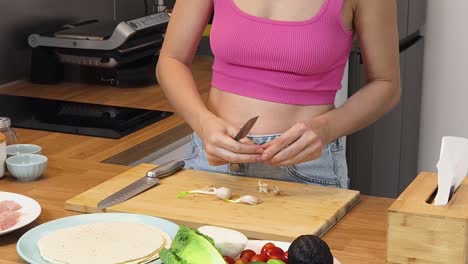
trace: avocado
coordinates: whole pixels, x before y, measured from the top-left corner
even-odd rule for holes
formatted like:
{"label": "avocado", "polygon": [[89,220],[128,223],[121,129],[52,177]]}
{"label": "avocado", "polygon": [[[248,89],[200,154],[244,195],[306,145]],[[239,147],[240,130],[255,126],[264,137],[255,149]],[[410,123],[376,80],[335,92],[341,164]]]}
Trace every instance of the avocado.
{"label": "avocado", "polygon": [[290,246],[288,250],[288,264],[333,264],[334,260],[329,247],[322,239],[314,235],[302,235],[295,239]]}
{"label": "avocado", "polygon": [[267,264],[286,264],[284,261],[275,259],[272,259],[268,260]]}

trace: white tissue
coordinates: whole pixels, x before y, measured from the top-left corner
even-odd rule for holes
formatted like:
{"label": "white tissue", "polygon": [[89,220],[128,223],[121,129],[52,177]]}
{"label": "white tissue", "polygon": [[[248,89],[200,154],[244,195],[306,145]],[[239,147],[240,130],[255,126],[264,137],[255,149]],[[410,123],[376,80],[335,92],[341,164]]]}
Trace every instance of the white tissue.
{"label": "white tissue", "polygon": [[466,176],[468,169],[468,139],[457,137],[443,137],[442,142],[439,162],[437,163],[438,173],[438,191],[434,201],[434,205],[445,205],[448,203],[451,188],[453,187],[453,192],[455,192]]}

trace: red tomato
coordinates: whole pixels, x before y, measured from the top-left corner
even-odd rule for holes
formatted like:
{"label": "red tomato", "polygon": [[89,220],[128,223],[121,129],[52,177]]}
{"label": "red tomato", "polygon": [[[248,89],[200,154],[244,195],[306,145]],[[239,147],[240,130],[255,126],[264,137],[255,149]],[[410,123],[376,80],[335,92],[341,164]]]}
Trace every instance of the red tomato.
{"label": "red tomato", "polygon": [[280,248],[278,247],[275,247],[267,249],[266,254],[267,256],[278,255],[282,255],[280,256],[284,255],[284,251]]}
{"label": "red tomato", "polygon": [[266,244],[262,247],[261,252],[261,254],[265,254],[266,255],[267,250],[271,248],[275,248],[276,246],[272,243],[271,242]]}
{"label": "red tomato", "polygon": [[239,258],[233,263],[236,264],[248,264],[248,261],[244,259]]}
{"label": "red tomato", "polygon": [[231,257],[227,256],[223,256],[223,257],[227,264],[235,264],[235,260]]}
{"label": "red tomato", "polygon": [[286,251],[283,256],[284,256],[285,260],[286,258],[286,264],[288,261],[288,251]]}
{"label": "red tomato", "polygon": [[268,260],[274,259],[284,261],[282,262],[287,262],[287,259],[283,256],[285,255],[272,255],[268,257]]}
{"label": "red tomato", "polygon": [[268,261],[268,257],[265,255],[261,254],[257,254],[253,256],[252,257],[250,260],[250,262],[257,261],[263,262],[267,262]]}
{"label": "red tomato", "polygon": [[246,250],[245,250],[241,253],[240,258],[244,259],[248,261],[252,258],[252,256],[256,255],[255,251],[248,249]]}

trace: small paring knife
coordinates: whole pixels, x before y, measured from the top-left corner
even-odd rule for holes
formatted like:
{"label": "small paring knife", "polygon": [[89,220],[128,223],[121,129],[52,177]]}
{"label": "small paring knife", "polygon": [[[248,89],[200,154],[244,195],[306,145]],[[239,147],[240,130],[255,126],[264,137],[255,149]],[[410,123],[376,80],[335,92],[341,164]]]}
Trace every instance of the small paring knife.
{"label": "small paring knife", "polygon": [[248,120],[240,130],[236,136],[233,138],[237,141],[238,141],[247,136],[250,131],[255,124],[259,116],[257,116]]}
{"label": "small paring knife", "polygon": [[142,178],[129,185],[113,194],[98,203],[97,208],[101,210],[115,205],[123,202],[159,184],[160,184],[160,179],[167,177],[173,174],[181,169],[185,166],[185,162],[181,160],[177,160],[175,161],[171,161],[146,172],[146,175]]}

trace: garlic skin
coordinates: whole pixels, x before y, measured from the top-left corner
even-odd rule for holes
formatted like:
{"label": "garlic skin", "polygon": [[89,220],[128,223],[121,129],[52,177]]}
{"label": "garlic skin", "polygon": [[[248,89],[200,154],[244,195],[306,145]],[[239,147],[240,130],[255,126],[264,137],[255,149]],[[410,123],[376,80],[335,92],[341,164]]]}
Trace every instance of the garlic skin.
{"label": "garlic skin", "polygon": [[282,193],[279,187],[275,186],[276,185],[270,186],[268,184],[264,183],[260,180],[259,179],[258,186],[258,192],[261,193],[268,193],[272,192],[275,195],[281,195]]}
{"label": "garlic skin", "polygon": [[258,191],[261,193],[268,193],[269,191],[268,185],[264,183],[260,180],[258,182]]}
{"label": "garlic skin", "polygon": [[279,187],[275,186],[272,187],[272,192],[276,195],[281,195],[282,193]]}

